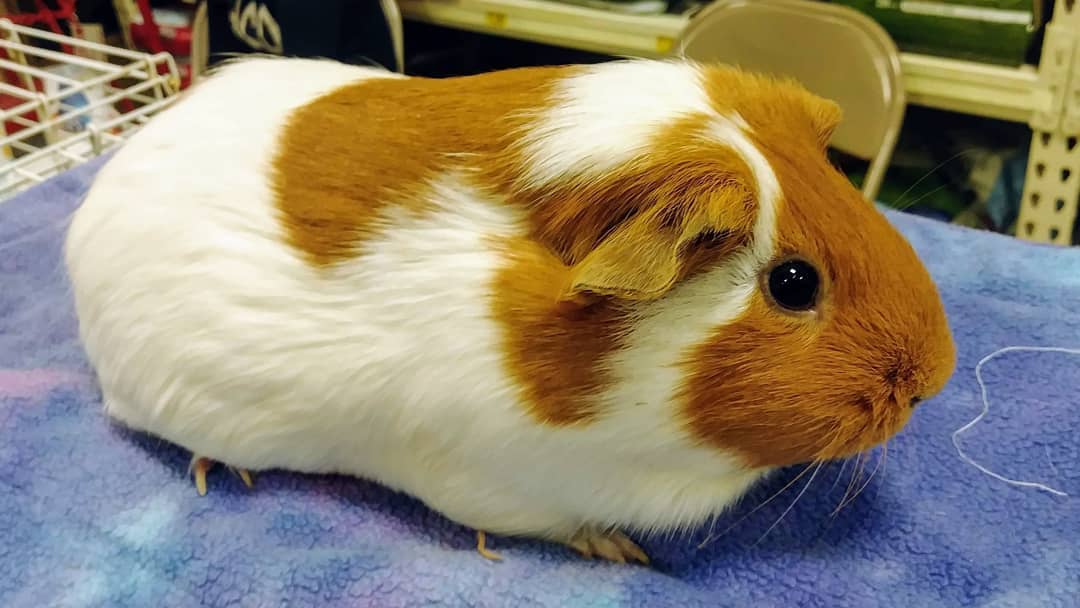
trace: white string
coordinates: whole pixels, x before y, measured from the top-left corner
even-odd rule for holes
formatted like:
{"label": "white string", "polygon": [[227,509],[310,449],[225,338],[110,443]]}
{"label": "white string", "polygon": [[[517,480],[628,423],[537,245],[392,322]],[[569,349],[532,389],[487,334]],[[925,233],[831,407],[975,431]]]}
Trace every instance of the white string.
{"label": "white string", "polygon": [[974,419],[952,433],[952,439],[955,449],[962,460],[989,476],[1009,484],[1020,487],[1028,487],[1048,492],[1055,495],[1065,497],[1070,496],[1062,491],[1041,483],[1016,480],[1004,476],[994,472],[976,462],[963,451],[959,443],[959,436],[973,427],[985,418],[989,412],[989,402],[986,385],[982,377],[982,367],[988,362],[1001,355],[1012,352],[1047,352],[1080,355],[1080,349],[1075,349],[1059,347],[1041,347],[1013,346],[997,350],[982,358],[975,367],[975,376],[980,387],[983,409]]}

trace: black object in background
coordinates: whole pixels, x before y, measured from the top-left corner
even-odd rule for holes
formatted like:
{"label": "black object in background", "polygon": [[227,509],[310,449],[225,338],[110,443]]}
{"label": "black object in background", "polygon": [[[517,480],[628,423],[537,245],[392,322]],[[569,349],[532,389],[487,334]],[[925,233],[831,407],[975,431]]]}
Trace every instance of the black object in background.
{"label": "black object in background", "polygon": [[[98,23],[102,25],[104,32],[107,36],[119,33],[119,26],[112,0],[78,0],[76,7],[77,15],[80,21],[86,23]],[[53,2],[47,2],[48,5],[53,5]]]}
{"label": "black object in background", "polygon": [[483,34],[406,20],[404,26],[406,73],[413,76],[436,77],[462,76],[518,67],[597,63],[617,59],[612,56],[502,37]]}
{"label": "black object in background", "polygon": [[264,53],[289,56],[326,58],[354,64],[376,64],[391,70],[397,69],[392,32],[381,2],[374,0],[208,0],[210,64],[215,64],[236,53]]}

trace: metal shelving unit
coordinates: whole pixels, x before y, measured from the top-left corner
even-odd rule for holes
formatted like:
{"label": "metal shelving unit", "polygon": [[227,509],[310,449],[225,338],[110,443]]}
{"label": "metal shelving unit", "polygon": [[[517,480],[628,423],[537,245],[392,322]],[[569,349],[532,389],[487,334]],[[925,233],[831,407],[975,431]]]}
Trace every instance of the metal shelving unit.
{"label": "metal shelving unit", "polygon": [[679,15],[631,15],[539,0],[398,0],[404,18],[450,27],[601,53],[627,56],[660,57],[670,53],[687,20]]}
{"label": "metal shelving unit", "polygon": [[[1056,0],[1054,19],[1048,27],[1040,70],[1031,66],[1009,67],[916,54],[903,54],[902,61],[908,102],[918,105],[1029,124],[1035,133],[1018,228],[1020,238],[1067,245],[1080,198],[1080,73],[1080,9],[1072,1]],[[542,0],[398,0],[404,18],[437,25],[608,54],[627,56],[662,57],[671,54],[689,18],[678,15],[631,15]]]}

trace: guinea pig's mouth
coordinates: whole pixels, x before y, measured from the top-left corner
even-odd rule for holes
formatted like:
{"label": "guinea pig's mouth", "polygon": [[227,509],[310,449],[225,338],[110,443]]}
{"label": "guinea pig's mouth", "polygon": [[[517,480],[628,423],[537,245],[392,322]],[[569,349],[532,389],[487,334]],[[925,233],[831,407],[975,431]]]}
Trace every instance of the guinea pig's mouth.
{"label": "guinea pig's mouth", "polygon": [[890,398],[876,404],[867,399],[855,400],[860,415],[853,418],[838,418],[834,441],[829,441],[826,437],[826,445],[817,458],[834,460],[847,458],[882,445],[901,431],[910,419],[913,408],[907,403],[901,404],[896,399]]}

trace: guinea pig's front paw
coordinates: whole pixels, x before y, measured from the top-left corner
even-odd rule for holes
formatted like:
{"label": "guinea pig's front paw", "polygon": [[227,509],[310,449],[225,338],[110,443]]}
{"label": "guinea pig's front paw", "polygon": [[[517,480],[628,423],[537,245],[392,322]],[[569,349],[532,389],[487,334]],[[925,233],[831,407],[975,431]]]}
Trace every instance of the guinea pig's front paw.
{"label": "guinea pig's front paw", "polygon": [[631,559],[645,565],[649,565],[649,558],[637,544],[620,531],[600,531],[594,528],[583,528],[569,540],[564,543],[588,559],[598,557],[619,563],[625,563]]}

